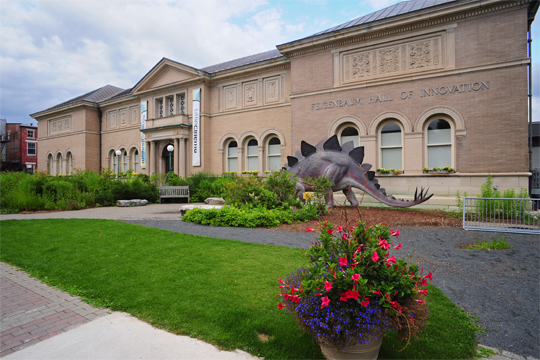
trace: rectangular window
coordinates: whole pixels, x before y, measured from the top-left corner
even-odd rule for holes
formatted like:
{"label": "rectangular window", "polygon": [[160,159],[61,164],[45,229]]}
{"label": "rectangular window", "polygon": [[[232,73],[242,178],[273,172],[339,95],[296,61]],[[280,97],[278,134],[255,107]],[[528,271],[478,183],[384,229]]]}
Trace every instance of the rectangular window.
{"label": "rectangular window", "polygon": [[27,155],[31,156],[35,156],[36,154],[36,149],[37,147],[35,142],[27,142]]}
{"label": "rectangular window", "polygon": [[31,139],[35,138],[35,135],[34,130],[27,130],[27,137],[29,138],[33,138]]}

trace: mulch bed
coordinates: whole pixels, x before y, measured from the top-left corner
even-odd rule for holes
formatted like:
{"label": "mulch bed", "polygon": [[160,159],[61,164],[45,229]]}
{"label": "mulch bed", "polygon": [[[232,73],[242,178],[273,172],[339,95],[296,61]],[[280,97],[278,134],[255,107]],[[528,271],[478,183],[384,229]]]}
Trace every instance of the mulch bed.
{"label": "mulch bed", "polygon": [[[352,225],[356,219],[364,222],[369,226],[381,223],[385,223],[392,228],[407,227],[462,227],[462,221],[461,215],[455,212],[448,212],[440,210],[423,210],[374,208],[358,208],[337,206],[330,209],[330,214],[321,220],[329,219],[327,220],[335,225]],[[318,229],[316,221],[309,221],[307,222],[290,224],[283,224],[278,227],[268,229],[271,230],[286,231],[305,232],[307,227]]]}

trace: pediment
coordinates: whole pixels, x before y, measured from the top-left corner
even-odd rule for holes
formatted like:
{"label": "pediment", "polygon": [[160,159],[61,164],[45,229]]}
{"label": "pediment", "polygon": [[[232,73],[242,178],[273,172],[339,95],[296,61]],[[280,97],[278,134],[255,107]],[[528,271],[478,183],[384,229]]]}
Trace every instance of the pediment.
{"label": "pediment", "polygon": [[132,90],[133,93],[159,88],[178,83],[188,80],[200,77],[202,75],[201,71],[186,65],[164,58],[151,70],[146,74]]}

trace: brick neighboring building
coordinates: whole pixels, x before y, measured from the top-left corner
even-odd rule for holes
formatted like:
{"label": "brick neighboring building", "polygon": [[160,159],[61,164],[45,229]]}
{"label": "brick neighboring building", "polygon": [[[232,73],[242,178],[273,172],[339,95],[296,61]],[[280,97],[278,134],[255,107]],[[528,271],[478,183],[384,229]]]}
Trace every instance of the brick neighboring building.
{"label": "brick neighboring building", "polygon": [[2,154],[1,171],[21,171],[33,174],[38,167],[38,127],[19,123],[7,123],[5,134],[3,137],[4,150]]}
{"label": "brick neighboring building", "polygon": [[[279,169],[300,147],[302,139],[314,145],[324,137],[337,135],[341,142],[350,141],[365,148],[365,161],[375,168],[391,168],[403,170],[401,175],[379,175],[379,182],[392,194],[412,196],[417,186],[429,187],[435,195],[455,199],[456,190],[476,195],[490,172],[500,189],[528,187],[530,172],[528,152],[528,75],[530,60],[527,50],[527,36],[539,6],[539,1],[413,0],[399,3],[305,38],[279,45],[273,50],[199,69],[163,57],[134,87],[125,90],[108,85],[31,115],[37,120],[41,136],[39,169],[54,174],[68,174],[75,168],[97,170],[104,168],[150,173],[170,171],[168,145],[174,145],[172,170],[181,176],[203,171],[217,173],[232,171]],[[445,167],[456,169],[453,174],[424,173],[423,168]]]}

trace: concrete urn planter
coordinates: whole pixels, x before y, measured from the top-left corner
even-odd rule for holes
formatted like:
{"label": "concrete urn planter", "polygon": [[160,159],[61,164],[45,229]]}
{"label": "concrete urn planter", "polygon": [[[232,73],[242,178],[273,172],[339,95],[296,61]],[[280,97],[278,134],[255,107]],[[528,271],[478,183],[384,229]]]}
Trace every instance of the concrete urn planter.
{"label": "concrete urn planter", "polygon": [[377,360],[379,352],[384,337],[379,336],[377,340],[373,340],[369,343],[363,344],[358,344],[350,346],[343,350],[337,350],[333,348],[320,344],[321,350],[326,359],[331,360]]}

